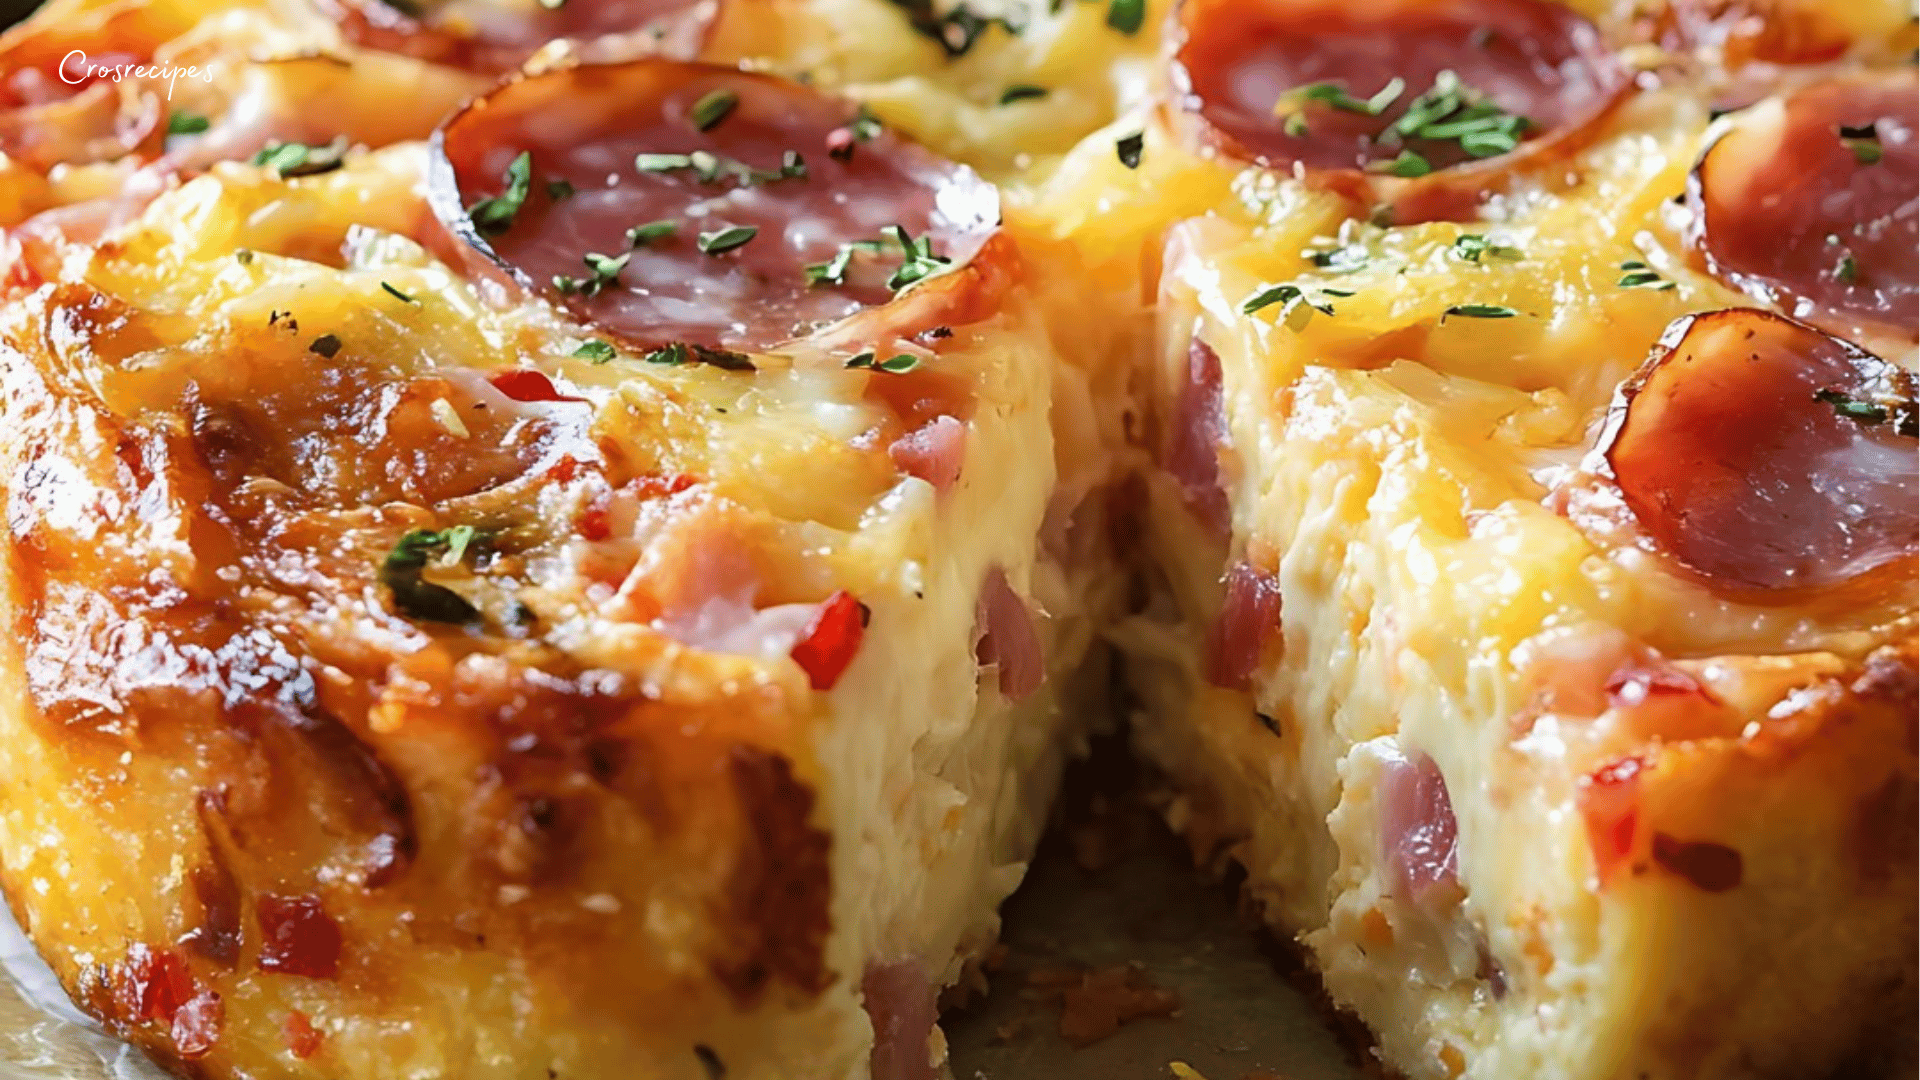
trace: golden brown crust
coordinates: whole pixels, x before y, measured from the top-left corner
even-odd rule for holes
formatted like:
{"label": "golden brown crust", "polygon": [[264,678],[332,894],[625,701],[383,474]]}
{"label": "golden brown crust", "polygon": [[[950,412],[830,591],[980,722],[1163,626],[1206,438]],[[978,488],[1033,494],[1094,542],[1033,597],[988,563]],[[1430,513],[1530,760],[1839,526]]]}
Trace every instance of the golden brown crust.
{"label": "golden brown crust", "polygon": [[[275,1048],[253,1035],[197,1047],[188,1002],[206,992],[234,1001],[285,983],[398,1020],[432,967],[472,949],[527,965],[536,1009],[561,1008],[557,987],[593,987],[581,1010],[605,1018],[656,1012],[693,1023],[723,1002],[742,1010],[827,988],[828,847],[797,735],[805,713],[781,686],[741,678],[743,663],[644,638],[630,670],[599,669],[501,628],[483,633],[411,623],[386,609],[374,577],[386,545],[440,508],[526,482],[600,490],[626,477],[574,433],[536,419],[492,456],[434,446],[438,434],[408,419],[422,379],[318,364],[279,365],[251,395],[198,379],[161,394],[124,360],[152,343],[141,317],[89,288],[61,285],[30,302],[37,317],[10,320],[0,354],[8,427],[0,443],[8,477],[5,670],[24,679],[6,734],[44,764],[43,822],[135,853],[108,892],[139,887],[147,896],[127,907],[65,881],[60,895],[17,906],[55,966],[114,1030],[209,1075],[225,1075]],[[35,873],[15,848],[4,881],[15,899]],[[142,991],[154,962],[182,984],[180,993]],[[679,922],[670,938],[644,922],[665,912]],[[301,357],[305,338],[256,345]],[[562,440],[576,467],[547,466]],[[164,959],[122,955],[121,940]]]}

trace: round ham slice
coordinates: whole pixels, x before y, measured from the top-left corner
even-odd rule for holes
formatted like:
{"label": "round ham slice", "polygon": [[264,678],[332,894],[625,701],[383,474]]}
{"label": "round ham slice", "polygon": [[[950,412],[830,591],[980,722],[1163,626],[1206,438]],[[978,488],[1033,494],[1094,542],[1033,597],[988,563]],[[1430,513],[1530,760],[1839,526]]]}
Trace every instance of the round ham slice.
{"label": "round ham slice", "polygon": [[580,0],[547,6],[535,0],[433,0],[399,3],[388,0],[316,0],[351,42],[369,48],[481,73],[500,74],[514,69],[549,41],[566,40],[582,44],[600,58],[622,58],[646,53],[683,57],[696,54],[716,13],[716,0]]}
{"label": "round ham slice", "polygon": [[192,26],[158,5],[111,5],[63,19],[25,24],[0,37],[0,151],[42,172],[61,162],[78,164],[114,160],[137,151],[158,152],[167,113],[160,93],[144,79],[128,77],[116,83],[105,74],[123,66],[149,64],[157,47]]}
{"label": "round ham slice", "polygon": [[1770,99],[1740,114],[1703,155],[1689,181],[1690,242],[1712,274],[1735,287],[1801,318],[1845,333],[1863,325],[1913,338],[1920,312],[1915,252],[1920,238],[1920,76],[1908,69],[1888,74],[1846,76],[1809,84],[1783,98]]}
{"label": "round ham slice", "polygon": [[1671,325],[1645,366],[1621,388],[1590,467],[1611,478],[1650,545],[1724,590],[1772,592],[1838,586],[1883,567],[1906,565],[1920,547],[1920,486],[1913,377],[1901,369],[1853,345],[1781,316],[1757,310],[1737,309],[1685,317]]}
{"label": "round ham slice", "polygon": [[1591,23],[1567,6],[1537,0],[1195,0],[1182,6],[1173,78],[1188,110],[1199,115],[1205,137],[1226,152],[1267,167],[1301,169],[1312,179],[1366,200],[1390,203],[1400,223],[1466,215],[1512,169],[1563,155],[1590,140],[1631,83]]}
{"label": "round ham slice", "polygon": [[[526,289],[560,303],[606,332],[642,348],[677,343],[733,350],[763,350],[892,299],[909,266],[934,273],[966,262],[987,242],[999,223],[997,193],[975,175],[859,119],[855,106],[783,80],[708,65],[648,60],[612,65],[584,65],[510,81],[454,116],[435,135],[429,198],[447,227]],[[507,221],[474,208],[513,190],[512,170],[521,154],[531,155],[529,194]]]}

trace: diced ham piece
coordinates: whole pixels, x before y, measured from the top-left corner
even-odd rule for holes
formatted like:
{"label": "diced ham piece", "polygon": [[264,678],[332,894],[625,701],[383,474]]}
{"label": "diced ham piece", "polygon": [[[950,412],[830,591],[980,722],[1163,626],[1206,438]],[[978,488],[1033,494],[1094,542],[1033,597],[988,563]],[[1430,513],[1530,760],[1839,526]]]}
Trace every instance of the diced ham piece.
{"label": "diced ham piece", "polygon": [[1639,794],[1642,774],[1647,767],[1642,758],[1630,756],[1609,763],[1580,778],[1575,800],[1585,822],[1599,883],[1603,885],[1631,858],[1637,847]]}
{"label": "diced ham piece", "polygon": [[1163,464],[1179,485],[1184,503],[1209,532],[1223,541],[1231,535],[1231,513],[1221,474],[1219,455],[1227,436],[1223,404],[1223,375],[1220,361],[1215,351],[1196,335],[1189,344],[1186,375],[1176,393],[1175,406],[1163,453]]}
{"label": "diced ham piece", "polygon": [[839,590],[825,601],[799,641],[791,649],[790,656],[807,673],[811,688],[822,691],[831,690],[858,653],[870,615],[869,609],[849,593]]}
{"label": "diced ham piece", "polygon": [[[880,129],[844,161],[813,150],[857,113],[852,104],[773,77],[705,65],[646,60],[622,64],[581,65],[508,82],[449,119],[435,135],[428,198],[446,226],[527,290],[566,306],[604,332],[642,349],[677,343],[750,352],[768,348],[893,298],[889,280],[908,258],[892,228],[949,265],[966,264],[993,233],[999,218],[997,193],[974,174]],[[508,169],[523,152],[531,154],[531,193],[515,212],[473,219],[471,208],[508,190]],[[663,231],[631,238],[628,230],[657,223]]]}
{"label": "diced ham piece", "polygon": [[1920,78],[1910,66],[1893,72],[1841,76],[1806,85],[1784,97],[1771,99],[1742,112],[1702,157],[1688,183],[1689,240],[1713,274],[1729,284],[1805,320],[1844,333],[1863,325],[1913,338],[1920,323],[1920,276],[1915,254],[1920,237]]}
{"label": "diced ham piece", "polygon": [[262,971],[326,980],[336,978],[342,947],[342,936],[339,926],[326,912],[320,899],[314,895],[282,896],[268,894],[257,899],[256,908],[263,941],[257,963]]}
{"label": "diced ham piece", "polygon": [[[1274,168],[1304,167],[1310,177],[1356,196],[1394,204],[1400,221],[1465,216],[1508,170],[1560,157],[1597,137],[1601,121],[1632,84],[1595,26],[1568,5],[1537,0],[1190,0],[1178,8],[1183,38],[1175,56],[1174,77],[1206,140],[1235,156]],[[1525,123],[1488,133],[1490,119],[1521,117]]]}
{"label": "diced ham piece", "polygon": [[875,1040],[870,1059],[872,1080],[936,1080],[938,1074],[930,1060],[930,1040],[936,1018],[935,994],[927,974],[919,959],[910,959],[881,964],[869,964],[861,982],[863,1004],[873,1026]]}
{"label": "diced ham piece", "polygon": [[1206,650],[1207,679],[1215,685],[1231,689],[1248,690],[1269,645],[1281,636],[1280,621],[1282,598],[1277,575],[1243,560],[1230,567],[1225,580],[1225,597],[1219,616],[1209,631]]}
{"label": "diced ham piece", "polygon": [[976,619],[976,658],[982,666],[997,665],[999,690],[1008,699],[1018,701],[1039,688],[1045,677],[1044,657],[1032,614],[1025,601],[1010,585],[1003,570],[996,566],[988,571],[978,601]]}
{"label": "diced ham piece", "polygon": [[314,1026],[306,1014],[298,1010],[291,1010],[288,1015],[282,1029],[283,1039],[289,1051],[296,1059],[305,1060],[314,1056],[321,1049],[326,1034]]}
{"label": "diced ham piece", "polygon": [[1379,804],[1382,851],[1390,887],[1398,898],[1422,907],[1437,908],[1458,899],[1461,894],[1457,874],[1457,824],[1445,781],[1432,759],[1418,753],[1410,759],[1396,755],[1387,761],[1380,779]]}
{"label": "diced ham piece", "polygon": [[488,74],[508,73],[549,41],[564,39],[591,47],[614,38],[626,47],[614,51],[618,56],[653,49],[664,55],[690,56],[697,52],[710,23],[712,7],[697,0],[576,0],[564,3],[500,3],[495,0],[430,0],[417,4],[391,4],[381,0],[318,0],[319,6],[339,24],[345,36],[361,46]]}
{"label": "diced ham piece", "polygon": [[1912,556],[1920,547],[1920,473],[1913,380],[1905,371],[1846,342],[1777,315],[1755,310],[1730,310],[1685,317],[1671,325],[1645,366],[1622,387],[1588,467],[1612,479],[1649,544],[1725,591],[1748,592],[1832,587]]}
{"label": "diced ham piece", "polygon": [[901,471],[930,483],[938,492],[948,490],[959,480],[965,458],[967,429],[965,424],[951,416],[941,415],[894,441],[889,447],[889,456]]}

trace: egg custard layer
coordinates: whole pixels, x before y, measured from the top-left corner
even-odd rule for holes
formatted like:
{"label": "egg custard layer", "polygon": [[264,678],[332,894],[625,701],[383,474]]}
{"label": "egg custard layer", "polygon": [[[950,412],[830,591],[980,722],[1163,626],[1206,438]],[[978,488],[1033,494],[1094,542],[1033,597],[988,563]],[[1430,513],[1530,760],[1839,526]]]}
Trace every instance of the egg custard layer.
{"label": "egg custard layer", "polygon": [[1166,778],[1168,816],[1206,862],[1239,861],[1268,921],[1303,944],[1335,1002],[1367,1022],[1385,1066],[1410,1078],[1850,1077],[1900,1065],[1915,997],[1915,130],[1911,11],[1897,3],[1200,0],[992,7],[879,0],[58,0],[0,39],[0,446],[10,529],[0,596],[0,888],[79,1005],[179,1075],[218,1078],[932,1078],[949,1069],[936,1015],[944,990],[971,985],[1036,842],[1062,762],[1112,713],[1108,653],[1123,665],[1136,747]]}

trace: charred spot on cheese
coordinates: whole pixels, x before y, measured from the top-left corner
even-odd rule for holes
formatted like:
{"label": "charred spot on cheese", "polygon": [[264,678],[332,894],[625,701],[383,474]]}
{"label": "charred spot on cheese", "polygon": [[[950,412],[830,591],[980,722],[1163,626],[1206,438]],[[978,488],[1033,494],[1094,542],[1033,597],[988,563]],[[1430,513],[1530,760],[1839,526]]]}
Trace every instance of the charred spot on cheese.
{"label": "charred spot on cheese", "polygon": [[1651,852],[1654,863],[1685,880],[1698,889],[1711,893],[1725,892],[1739,886],[1743,879],[1743,859],[1739,851],[1719,843],[1708,841],[1684,841],[1657,831],[1653,837]]}
{"label": "charred spot on cheese", "polygon": [[1611,479],[1649,545],[1722,590],[1787,597],[1803,589],[1838,586],[1880,569],[1908,564],[1920,546],[1920,503],[1913,378],[1901,368],[1846,342],[1784,317],[1759,310],[1736,309],[1686,317],[1672,323],[1644,367],[1620,389],[1589,467]]}
{"label": "charred spot on cheese", "polygon": [[1180,103],[1194,118],[1202,139],[1231,154],[1271,168],[1299,168],[1308,177],[1364,202],[1385,201],[1398,222],[1465,216],[1514,167],[1576,148],[1597,135],[1598,124],[1631,84],[1593,25],[1569,8],[1542,0],[1359,0],[1195,0],[1179,10],[1183,39],[1174,57],[1173,76]]}
{"label": "charred spot on cheese", "polygon": [[1913,337],[1920,320],[1920,275],[1914,259],[1920,231],[1920,79],[1911,69],[1886,74],[1837,77],[1810,84],[1736,114],[1702,156],[1688,181],[1689,242],[1710,274],[1801,319],[1847,333],[1863,326]]}
{"label": "charred spot on cheese", "polygon": [[[646,60],[624,64],[585,65],[514,79],[451,119],[435,135],[429,195],[442,220],[481,257],[533,292],[555,299],[602,334],[647,351],[655,362],[716,362],[712,357],[756,353],[891,299],[893,292],[971,259],[998,225],[998,195],[975,175],[875,126],[860,152],[809,164],[796,149],[862,126],[856,107],[788,81],[705,65]],[[482,218],[461,209],[516,195],[518,176],[532,172],[567,179],[579,193],[561,202],[520,199],[508,227],[486,236]],[[898,266],[854,256],[877,239],[901,250]]]}
{"label": "charred spot on cheese", "polygon": [[709,960],[713,972],[738,1005],[752,1005],[774,981],[808,994],[819,993],[831,979],[823,954],[830,929],[830,836],[811,823],[816,793],[796,776],[791,762],[779,753],[752,746],[734,746],[727,759],[727,775],[740,806],[742,838],[726,888],[728,936]]}
{"label": "charred spot on cheese", "polygon": [[346,38],[360,46],[485,74],[508,73],[549,42],[566,39],[591,56],[619,59],[649,51],[677,57],[694,55],[704,41],[713,19],[713,6],[692,0],[600,0],[572,4],[543,0],[536,7],[463,0],[316,0],[319,7],[337,22]]}

